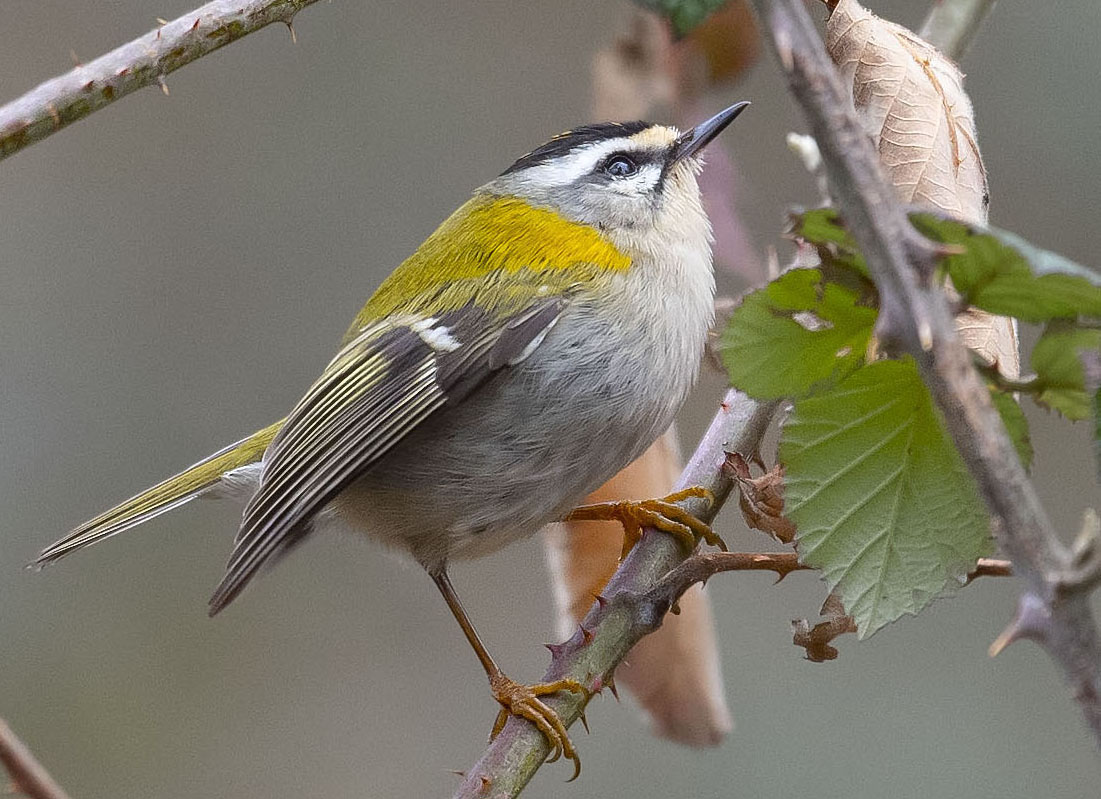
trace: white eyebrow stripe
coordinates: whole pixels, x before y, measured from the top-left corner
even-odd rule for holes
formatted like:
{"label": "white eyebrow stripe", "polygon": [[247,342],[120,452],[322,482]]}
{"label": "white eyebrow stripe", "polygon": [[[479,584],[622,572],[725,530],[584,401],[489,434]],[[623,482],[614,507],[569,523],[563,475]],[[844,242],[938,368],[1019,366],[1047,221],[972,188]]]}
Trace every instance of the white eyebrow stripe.
{"label": "white eyebrow stripe", "polygon": [[617,138],[583,145],[571,151],[568,155],[562,156],[526,169],[524,173],[544,185],[566,186],[573,183],[583,176],[592,172],[600,161],[612,153],[620,150],[628,152],[639,149],[637,143],[628,137]]}

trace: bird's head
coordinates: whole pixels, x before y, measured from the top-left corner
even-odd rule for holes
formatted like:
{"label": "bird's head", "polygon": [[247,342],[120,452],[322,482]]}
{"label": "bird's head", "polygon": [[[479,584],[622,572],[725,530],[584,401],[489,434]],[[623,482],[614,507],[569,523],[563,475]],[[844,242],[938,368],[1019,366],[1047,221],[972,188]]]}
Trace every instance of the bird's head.
{"label": "bird's head", "polygon": [[537,207],[552,210],[572,221],[592,226],[613,241],[621,251],[633,256],[653,251],[674,241],[689,239],[708,241],[709,228],[701,207],[696,177],[701,168],[700,152],[750,103],[741,101],[684,133],[672,127],[642,122],[592,124],[561,133],[518,160],[484,189],[493,194],[520,198]]}

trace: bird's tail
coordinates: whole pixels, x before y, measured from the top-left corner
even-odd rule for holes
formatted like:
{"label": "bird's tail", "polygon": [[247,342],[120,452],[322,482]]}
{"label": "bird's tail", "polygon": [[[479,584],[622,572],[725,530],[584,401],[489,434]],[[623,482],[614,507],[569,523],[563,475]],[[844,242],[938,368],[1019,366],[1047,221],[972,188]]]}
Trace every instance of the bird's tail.
{"label": "bird's tail", "polygon": [[127,530],[188,502],[216,485],[230,472],[259,461],[282,424],[281,420],[211,455],[187,469],[140,493],[98,516],[82,524],[63,538],[44,550],[35,561],[38,566],[58,560],[68,554]]}

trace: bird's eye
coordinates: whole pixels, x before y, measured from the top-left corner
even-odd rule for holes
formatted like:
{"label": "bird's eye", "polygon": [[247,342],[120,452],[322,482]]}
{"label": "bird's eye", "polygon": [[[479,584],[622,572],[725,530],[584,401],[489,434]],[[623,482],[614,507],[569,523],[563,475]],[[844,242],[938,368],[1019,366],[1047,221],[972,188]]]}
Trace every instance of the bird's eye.
{"label": "bird's eye", "polygon": [[605,163],[603,167],[604,173],[612,177],[618,178],[631,176],[638,171],[638,165],[628,156],[621,154],[617,154],[610,157]]}

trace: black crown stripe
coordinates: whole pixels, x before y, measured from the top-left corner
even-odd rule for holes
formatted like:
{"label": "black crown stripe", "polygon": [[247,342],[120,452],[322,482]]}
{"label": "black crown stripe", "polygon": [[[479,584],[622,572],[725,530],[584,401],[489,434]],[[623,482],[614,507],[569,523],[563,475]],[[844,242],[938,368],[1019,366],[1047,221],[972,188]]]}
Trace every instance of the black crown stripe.
{"label": "black crown stripe", "polygon": [[639,121],[630,122],[589,124],[558,134],[536,149],[522,156],[501,174],[508,174],[547,162],[562,156],[583,145],[610,139],[634,135],[650,127],[650,123]]}

